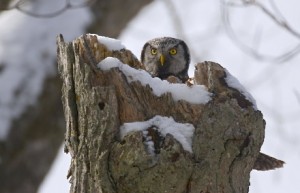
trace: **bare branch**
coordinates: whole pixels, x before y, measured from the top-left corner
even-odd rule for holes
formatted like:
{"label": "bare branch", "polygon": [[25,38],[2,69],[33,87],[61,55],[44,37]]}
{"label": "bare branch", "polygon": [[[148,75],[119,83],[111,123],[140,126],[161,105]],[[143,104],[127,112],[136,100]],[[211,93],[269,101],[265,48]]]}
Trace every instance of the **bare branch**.
{"label": "bare branch", "polygon": [[294,89],[293,91],[299,104],[300,104],[300,94],[298,90]]}
{"label": "bare branch", "polygon": [[86,0],[83,2],[78,4],[74,4],[70,1],[72,0],[65,0],[65,4],[63,7],[56,10],[50,13],[37,13],[31,10],[28,10],[24,9],[25,5],[29,3],[30,4],[32,0],[20,0],[15,2],[14,3],[14,4],[10,6],[9,10],[14,9],[16,9],[25,14],[33,17],[42,18],[50,18],[55,17],[61,14],[67,10],[70,9],[76,9],[86,7],[91,5],[97,1],[98,0]]}
{"label": "bare branch", "polygon": [[[280,63],[285,62],[291,59],[298,54],[299,54],[300,50],[300,43],[296,45],[296,46],[284,53],[278,56],[272,56],[264,54],[259,53],[256,49],[247,45],[240,40],[235,33],[231,25],[229,15],[229,7],[235,6],[238,7],[244,6],[253,5],[259,8],[275,22],[280,26],[282,27],[296,37],[300,39],[300,34],[290,27],[290,26],[286,21],[280,14],[280,18],[275,16],[274,14],[261,4],[254,0],[243,0],[239,3],[233,2],[231,1],[227,2],[226,0],[222,0],[221,9],[222,7],[222,17],[225,29],[230,38],[236,43],[236,45],[240,47],[244,52],[248,53],[258,60],[262,60],[267,61],[274,63]],[[274,4],[273,7],[275,6]]]}
{"label": "bare branch", "polygon": [[[276,15],[275,15],[262,4],[256,1],[254,1],[250,4],[259,8],[268,16],[275,22],[284,29],[288,31],[291,34],[298,38],[300,38],[300,33],[293,29],[289,24],[283,17],[280,13],[280,18]],[[272,1],[271,0],[273,8],[274,7],[276,7],[276,10],[278,10],[274,2]],[[278,13],[280,11],[277,11],[277,12]]]}

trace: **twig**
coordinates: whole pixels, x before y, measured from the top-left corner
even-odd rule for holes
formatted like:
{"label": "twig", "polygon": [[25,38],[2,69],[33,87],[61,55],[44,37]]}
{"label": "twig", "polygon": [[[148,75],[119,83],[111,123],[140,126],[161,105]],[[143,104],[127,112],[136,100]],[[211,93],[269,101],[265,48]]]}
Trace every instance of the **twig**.
{"label": "twig", "polygon": [[[222,0],[221,9],[222,7],[222,17],[225,29],[230,38],[244,51],[248,53],[259,60],[263,60],[268,61],[274,63],[282,63],[287,61],[291,59],[298,54],[299,54],[300,50],[300,43],[293,48],[286,52],[278,56],[271,56],[259,53],[257,50],[245,44],[239,39],[237,37],[230,23],[228,7],[231,6],[240,6],[244,4],[238,4],[231,2],[226,2],[226,0]],[[249,1],[242,0],[242,1],[245,5],[249,5],[249,4],[258,6],[259,7],[269,16],[274,19],[274,21],[282,26],[289,31],[300,39],[300,34],[297,34],[287,23],[280,20],[262,5],[253,0]]]}
{"label": "twig", "polygon": [[74,5],[72,3],[70,0],[65,0],[65,5],[61,8],[50,13],[37,13],[33,11],[24,9],[24,5],[27,3],[32,3],[31,0],[19,0],[10,7],[9,10],[12,9],[16,9],[25,14],[33,17],[42,18],[50,18],[55,17],[65,12],[66,10],[71,9],[76,9],[81,8],[92,5],[92,4],[96,2],[98,0],[86,0],[85,2]]}
{"label": "twig", "polygon": [[[299,33],[291,27],[288,23],[283,17],[280,13],[280,15],[281,19],[280,19],[264,6],[260,3],[256,1],[254,1],[250,4],[256,6],[259,8],[268,16],[276,23],[280,26],[287,30],[289,32],[296,37],[300,39],[300,33]],[[274,3],[274,2],[272,3],[273,7],[276,7]],[[278,10],[277,12],[279,12]]]}
{"label": "twig", "polygon": [[228,1],[230,2],[225,3],[226,0],[223,0],[226,5],[229,6],[240,6],[238,7],[247,6],[255,6],[259,8],[260,9],[276,23],[280,26],[282,27],[290,33],[298,38],[300,38],[300,33],[296,31],[296,30],[292,28],[277,7],[273,0],[269,0],[270,4],[276,13],[276,15],[274,14],[261,3],[255,0],[241,0],[241,2],[240,3],[232,2]]}
{"label": "twig", "polygon": [[300,104],[300,93],[295,89],[293,90],[295,97],[296,95],[296,98],[299,104]]}

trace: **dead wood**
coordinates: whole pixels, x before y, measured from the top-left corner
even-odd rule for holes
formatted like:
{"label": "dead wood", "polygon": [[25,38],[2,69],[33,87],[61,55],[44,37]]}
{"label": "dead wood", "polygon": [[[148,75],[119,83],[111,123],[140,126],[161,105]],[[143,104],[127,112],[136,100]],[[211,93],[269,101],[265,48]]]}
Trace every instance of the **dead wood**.
{"label": "dead wood", "polygon": [[[66,139],[66,150],[72,155],[72,162],[69,175],[72,183],[71,192],[134,193],[152,193],[182,193],[186,192],[193,193],[205,192],[216,193],[248,193],[250,174],[263,142],[265,123],[261,114],[246,97],[237,90],[228,86],[225,81],[226,71],[218,64],[211,62],[198,63],[195,72],[195,84],[204,84],[211,93],[211,100],[205,104],[191,104],[184,100],[175,101],[169,92],[157,97],[150,86],[144,86],[138,81],[129,83],[125,75],[116,67],[106,72],[96,68],[97,63],[108,57],[116,57],[125,64],[137,69],[144,68],[129,50],[111,51],[98,41],[95,35],[82,36],[70,43],[65,43],[62,36],[58,36],[58,62],[60,74],[63,81],[62,98],[67,126]],[[149,120],[156,115],[173,117],[176,122],[193,124],[195,128],[192,145],[193,153],[185,151],[180,143],[171,134],[163,138],[149,129],[155,144],[156,151],[155,155],[149,154],[144,142],[145,138],[142,132],[131,133],[120,139],[120,126],[124,123]]]}

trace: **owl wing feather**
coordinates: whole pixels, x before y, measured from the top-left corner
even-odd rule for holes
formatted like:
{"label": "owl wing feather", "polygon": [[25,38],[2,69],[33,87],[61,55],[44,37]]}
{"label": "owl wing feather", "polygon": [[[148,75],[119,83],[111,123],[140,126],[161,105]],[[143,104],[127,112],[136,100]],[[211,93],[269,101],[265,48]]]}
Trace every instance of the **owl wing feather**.
{"label": "owl wing feather", "polygon": [[272,157],[267,155],[263,153],[260,153],[255,162],[253,169],[262,171],[271,170],[278,168],[280,168],[284,166],[282,165],[286,163],[285,162]]}

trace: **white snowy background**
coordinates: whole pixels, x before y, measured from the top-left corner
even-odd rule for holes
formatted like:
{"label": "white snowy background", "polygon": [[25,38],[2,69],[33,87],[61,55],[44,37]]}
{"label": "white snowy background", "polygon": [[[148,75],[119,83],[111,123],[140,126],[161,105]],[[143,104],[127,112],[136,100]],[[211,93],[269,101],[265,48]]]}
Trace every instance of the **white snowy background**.
{"label": "white snowy background", "polygon": [[[235,35],[243,44],[236,44],[228,33],[228,29],[224,23],[222,12],[221,0],[157,0],[146,7],[131,21],[121,35],[122,44],[132,51],[139,57],[144,42],[155,37],[164,36],[172,36],[184,39],[190,47],[192,56],[191,75],[193,71],[193,64],[199,61],[208,60],[218,62],[240,81],[256,100],[258,109],[262,111],[267,124],[265,142],[262,148],[263,152],[286,161],[285,168],[266,172],[252,171],[250,193],[295,193],[299,192],[300,152],[300,97],[299,54],[289,60],[281,62],[256,59],[244,51],[248,46],[269,58],[278,56],[292,49],[299,44],[300,39],[283,30],[259,9],[252,6],[231,8],[229,12],[229,20]],[[56,55],[55,38],[57,34],[62,33],[67,41],[70,41],[84,32],[84,27],[89,24],[91,17],[87,9],[81,9],[65,10],[62,15],[52,18],[38,18],[30,17],[16,10],[4,11],[0,13],[0,26],[5,26],[0,28],[0,65],[8,64],[0,74],[0,137],[4,139],[12,119],[19,116],[26,106],[34,103],[41,89],[42,82],[48,73],[54,73],[56,67],[52,65]],[[38,193],[66,193],[69,189],[69,184],[66,176],[70,160],[69,155],[64,154],[61,148],[56,160],[44,182],[40,188]],[[300,2],[296,0],[290,0],[286,1],[274,0],[277,9],[272,8],[271,0],[260,0],[278,16],[278,9],[296,31],[300,31]],[[50,12],[62,4],[62,0],[40,0],[34,2],[41,2],[33,7],[28,5],[28,9],[41,11],[46,10]],[[27,87],[31,92],[20,93],[19,98],[14,98],[13,93],[20,87]],[[39,52],[48,53],[44,58],[37,58]],[[38,41],[34,44],[30,41],[34,38]],[[42,60],[45,66],[39,65]]]}

